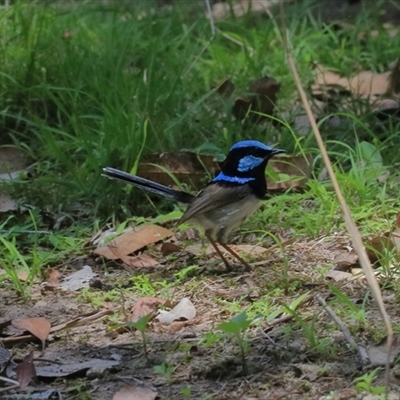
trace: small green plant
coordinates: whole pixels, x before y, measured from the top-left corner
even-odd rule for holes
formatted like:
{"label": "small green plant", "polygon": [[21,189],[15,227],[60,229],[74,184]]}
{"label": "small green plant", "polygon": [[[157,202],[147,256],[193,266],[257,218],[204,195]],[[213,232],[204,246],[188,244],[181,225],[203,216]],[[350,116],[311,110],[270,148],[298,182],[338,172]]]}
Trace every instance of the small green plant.
{"label": "small green plant", "polygon": [[4,256],[3,265],[4,270],[11,281],[15,289],[22,297],[27,298],[27,283],[21,280],[18,275],[18,272],[23,271],[28,272],[28,278],[32,278],[30,275],[31,270],[28,265],[23,256],[19,251],[16,246],[16,239],[15,237],[10,241],[0,237],[0,243],[6,248],[2,252]]}
{"label": "small green plant", "polygon": [[243,337],[244,333],[249,327],[253,321],[262,316],[258,314],[255,318],[249,319],[246,312],[242,312],[242,313],[232,318],[230,321],[219,324],[217,328],[225,333],[229,334],[234,336],[239,346],[241,354],[241,359],[243,371],[245,375],[249,372],[248,371],[246,359],[246,353],[248,344]]}
{"label": "small green plant", "polygon": [[377,368],[372,371],[361,376],[355,379],[354,379],[353,383],[355,384],[355,388],[357,392],[358,393],[367,392],[371,394],[375,394],[376,395],[381,394],[385,391],[385,387],[381,386],[374,386],[373,383],[376,378],[377,378],[377,374],[380,369],[381,368]]}
{"label": "small green plant", "polygon": [[175,276],[178,282],[182,282],[186,276],[190,275],[190,272],[199,268],[198,265],[191,265],[187,267],[180,270],[176,273],[175,272]]}
{"label": "small green plant", "polygon": [[180,392],[181,392],[184,399],[186,400],[190,399],[191,395],[191,388],[189,387],[185,387],[181,388]]}
{"label": "small green plant", "polygon": [[215,333],[217,332],[211,330],[211,331],[206,332],[202,337],[200,342],[203,346],[207,348],[211,347],[216,343],[218,343],[221,339],[221,335],[223,334]]}
{"label": "small green plant", "polygon": [[172,382],[172,377],[174,370],[174,366],[172,363],[168,362],[164,362],[164,363],[157,365],[153,366],[154,371],[161,375],[167,382],[170,385]]}
{"label": "small green plant", "polygon": [[315,326],[316,320],[315,316],[312,320],[311,324],[303,319],[297,311],[285,305],[284,308],[287,313],[292,315],[294,319],[299,325],[300,326],[309,342],[311,348],[313,349],[317,349],[319,344],[318,340],[315,334]]}
{"label": "small green plant", "polygon": [[142,337],[143,351],[147,362],[149,365],[150,361],[148,356],[147,341],[146,332],[147,326],[149,322],[152,317],[152,313],[150,313],[145,316],[139,319],[138,321],[134,322],[127,322],[126,324],[128,327],[137,329],[140,333]]}
{"label": "small green plant", "polygon": [[338,299],[333,301],[334,304],[336,302],[341,304],[341,309],[343,309],[343,305],[347,306],[348,310],[346,314],[347,318],[357,321],[361,328],[367,325],[365,305],[367,300],[367,296],[365,297],[361,307],[355,304],[342,292],[334,285],[329,285],[329,287],[332,292]]}

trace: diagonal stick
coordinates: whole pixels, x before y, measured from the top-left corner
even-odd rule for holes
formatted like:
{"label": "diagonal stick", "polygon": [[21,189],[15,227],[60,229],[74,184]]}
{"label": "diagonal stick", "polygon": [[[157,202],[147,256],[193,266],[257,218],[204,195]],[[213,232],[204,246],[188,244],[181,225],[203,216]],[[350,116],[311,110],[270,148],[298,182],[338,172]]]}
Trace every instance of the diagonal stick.
{"label": "diagonal stick", "polygon": [[323,159],[328,172],[337,197],[342,208],[345,222],[347,230],[352,240],[354,248],[357,254],[372,294],[380,312],[387,331],[387,340],[386,344],[388,349],[385,370],[386,399],[388,397],[390,374],[390,356],[393,340],[393,329],[382,298],[382,294],[368,257],[357,227],[352,217],[348,206],[342,193],[333,169],[322,138],[297,71],[292,54],[292,48],[289,37],[287,38],[287,31],[286,27],[283,2],[281,2],[282,32],[282,39],[287,58],[288,63],[294,79],[303,104],[319,147]]}

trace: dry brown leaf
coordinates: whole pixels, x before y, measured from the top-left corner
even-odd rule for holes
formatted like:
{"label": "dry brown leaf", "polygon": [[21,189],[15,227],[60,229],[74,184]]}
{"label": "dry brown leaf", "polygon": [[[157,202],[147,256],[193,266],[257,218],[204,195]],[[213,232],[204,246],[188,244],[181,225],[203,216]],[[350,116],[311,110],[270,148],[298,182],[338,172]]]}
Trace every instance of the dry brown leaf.
{"label": "dry brown leaf", "polygon": [[165,238],[173,235],[173,232],[157,225],[145,225],[133,231],[129,231],[119,236],[105,245],[97,248],[94,253],[111,260],[119,259],[145,247],[150,244],[155,243]]}
{"label": "dry brown leaf", "polygon": [[389,236],[389,232],[380,236],[373,237],[372,239],[366,241],[366,251],[371,263],[374,263],[383,257],[386,251],[392,252],[392,251],[396,250],[396,245],[392,238]]}
{"label": "dry brown leaf", "polygon": [[203,255],[206,256],[211,255],[215,253],[215,250],[212,245],[203,246],[203,245],[199,243],[200,244],[195,244],[185,247],[185,251],[194,255],[199,256]]}
{"label": "dry brown leaf", "polygon": [[[247,121],[254,123],[258,123],[265,120],[270,120],[269,115],[273,115],[277,98],[277,94],[280,89],[280,84],[272,77],[265,76],[265,77],[252,81],[249,86],[249,96],[236,98],[232,108],[232,114],[238,119],[242,121],[245,117]],[[253,113],[255,112],[265,114],[266,116]]]}
{"label": "dry brown leaf", "polygon": [[14,320],[12,320],[12,325],[16,328],[25,331],[29,331],[33,335],[42,341],[42,353],[45,348],[45,343],[47,339],[50,332],[51,326],[50,322],[46,319],[42,317],[37,317],[35,318],[25,318]]}
{"label": "dry brown leaf", "polygon": [[171,242],[166,242],[162,244],[161,248],[161,252],[164,257],[171,254],[182,251],[182,247]]}
{"label": "dry brown leaf", "polygon": [[22,271],[18,271],[17,274],[18,279],[22,282],[26,282],[29,276],[29,272],[28,272],[24,270],[20,270]]}
{"label": "dry brown leaf", "polygon": [[390,71],[382,73],[374,73],[370,71],[361,71],[356,75],[349,80],[349,89],[354,93],[366,97],[381,95],[385,94],[388,91],[390,80],[389,80],[391,72]]}
{"label": "dry brown leaf", "polygon": [[235,87],[235,86],[231,80],[230,77],[227,77],[223,79],[215,86],[216,93],[223,97],[228,98],[234,93]]}
{"label": "dry brown leaf", "polygon": [[331,270],[326,272],[325,276],[330,279],[336,282],[350,280],[354,277],[353,276],[351,273],[338,270]]}
{"label": "dry brown leaf", "polygon": [[[242,245],[230,245],[229,247],[234,251],[237,253],[243,253],[247,254],[256,255],[262,254],[268,251],[269,250],[261,246],[244,244]],[[229,253],[223,248],[220,250],[228,255]]]}
{"label": "dry brown leaf", "polygon": [[370,71],[362,71],[350,78],[346,78],[341,76],[335,72],[326,69],[322,66],[317,66],[318,72],[315,78],[315,83],[312,87],[313,94],[318,94],[321,89],[327,86],[333,86],[340,87],[356,95],[363,97],[372,97],[382,95],[388,93],[391,72],[389,71],[382,73],[374,73]]}
{"label": "dry brown leaf", "polygon": [[358,255],[353,250],[350,252],[343,250],[340,254],[336,255],[333,261],[334,264],[342,266],[350,266],[356,264],[358,260]]}
{"label": "dry brown leaf", "polygon": [[137,301],[132,308],[128,321],[135,323],[141,318],[149,314],[154,312],[160,305],[170,307],[172,306],[169,300],[162,299],[153,297],[143,297]]}
{"label": "dry brown leaf", "polygon": [[164,185],[176,185],[176,181],[170,176],[173,175],[178,182],[194,186],[199,188],[204,185],[203,181],[209,174],[214,175],[214,157],[207,155],[201,155],[191,152],[176,152],[174,153],[167,153],[144,155],[141,157],[141,161],[138,168],[137,175]]}
{"label": "dry brown leaf", "polygon": [[148,255],[142,254],[143,255],[133,256],[122,256],[121,254],[120,258],[125,264],[131,267],[140,268],[149,268],[154,267],[160,264],[160,263]]}
{"label": "dry brown leaf", "polygon": [[25,357],[24,358],[21,363],[16,366],[14,370],[17,376],[17,379],[20,385],[20,390],[25,390],[26,388],[29,384],[32,379],[32,378],[36,377],[36,372],[35,367],[33,363],[33,352],[34,354],[33,350],[30,354]]}
{"label": "dry brown leaf", "polygon": [[312,173],[313,156],[310,154],[303,154],[305,155],[279,157],[271,160],[269,163],[269,167],[273,168],[276,173],[287,175],[288,179],[281,182],[271,182],[269,179],[267,183],[269,190],[279,190],[291,188],[302,188],[310,178]]}
{"label": "dry brown leaf", "polygon": [[61,276],[61,273],[57,270],[53,268],[50,268],[49,273],[49,279],[48,286],[55,287],[56,287],[60,284],[59,280]]}
{"label": "dry brown leaf", "polygon": [[155,400],[157,396],[157,393],[150,389],[136,386],[128,385],[124,386],[115,393],[112,400]]}

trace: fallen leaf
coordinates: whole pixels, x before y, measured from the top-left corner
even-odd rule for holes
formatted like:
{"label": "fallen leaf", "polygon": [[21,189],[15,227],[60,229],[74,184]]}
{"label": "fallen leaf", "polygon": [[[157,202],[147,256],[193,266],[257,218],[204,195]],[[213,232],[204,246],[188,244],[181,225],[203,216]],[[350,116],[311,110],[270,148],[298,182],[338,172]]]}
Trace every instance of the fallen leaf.
{"label": "fallen leaf", "polygon": [[291,364],[291,367],[294,368],[294,372],[297,378],[298,378],[312,382],[316,381],[323,373],[323,371],[320,366],[316,364],[311,364],[300,363],[296,364]]}
{"label": "fallen leaf", "polygon": [[53,364],[46,366],[40,366],[36,367],[36,373],[38,377],[46,377],[51,378],[64,377],[93,368],[97,368],[108,369],[113,367],[119,364],[119,361],[111,360],[96,359],[92,359],[84,362],[69,364],[57,365]]}
{"label": "fallen leaf", "polygon": [[44,352],[45,347],[45,343],[47,339],[50,332],[51,326],[50,322],[46,319],[42,317],[38,317],[34,318],[27,318],[12,320],[12,325],[16,328],[24,331],[28,331],[37,338],[41,340],[42,344],[42,352]]}
{"label": "fallen leaf", "polygon": [[8,194],[4,193],[0,193],[0,213],[5,213],[10,211],[14,211],[18,208],[16,203]]}
{"label": "fallen leaf", "polygon": [[18,271],[17,274],[18,279],[22,282],[26,282],[27,281],[29,276],[29,272],[28,272],[24,270],[20,270],[22,271]]}
{"label": "fallen leaf", "polygon": [[215,253],[215,250],[212,245],[203,246],[202,244],[195,244],[185,247],[185,251],[194,255],[199,256],[208,255],[206,256],[211,255]]}
{"label": "fallen leaf", "polygon": [[[268,190],[278,190],[304,187],[306,183],[310,178],[312,173],[313,157],[311,154],[303,154],[305,155],[293,156],[288,156],[276,158],[270,161],[267,170],[267,180]],[[286,176],[285,180],[278,180],[282,176]],[[271,168],[273,172],[271,175]]]}
{"label": "fallen leaf", "polygon": [[155,400],[157,396],[157,393],[150,389],[136,386],[128,385],[124,386],[115,393],[112,400]]}
{"label": "fallen leaf", "polygon": [[333,263],[340,266],[350,266],[356,264],[358,260],[358,255],[353,250],[349,252],[350,251],[342,250],[340,254],[336,255],[334,259],[333,258]]}
{"label": "fallen leaf", "polygon": [[48,286],[55,287],[56,287],[60,284],[59,280],[61,276],[61,273],[57,270],[53,268],[50,268],[49,273],[49,279]]}
{"label": "fallen leaf", "polygon": [[353,278],[353,274],[347,272],[336,270],[329,270],[331,271],[327,271],[325,275],[326,277],[331,279],[336,282],[350,280]]}
{"label": "fallen leaf", "polygon": [[[245,244],[241,245],[230,245],[229,247],[234,251],[239,254],[242,253],[255,255],[262,254],[268,251],[268,249],[257,245],[252,245]],[[221,248],[221,251],[227,254],[229,254],[225,249]]]}
{"label": "fallen leaf", "polygon": [[79,290],[83,288],[89,288],[91,279],[93,279],[96,275],[92,270],[91,266],[85,265],[83,268],[64,278],[60,286],[61,289],[71,291],[75,291]]}
{"label": "fallen leaf", "polygon": [[[369,346],[367,350],[371,362],[371,366],[384,366],[386,363],[388,354],[388,350],[386,342],[387,342],[387,338],[385,338],[378,344]],[[392,364],[398,356],[400,352],[400,334],[394,334],[393,341],[390,353],[390,363]]]}
{"label": "fallen leaf", "polygon": [[21,363],[16,366],[14,370],[17,376],[17,379],[20,385],[20,390],[25,390],[33,378],[37,376],[33,362],[33,352],[34,354],[33,350],[30,354],[25,357],[24,358]]}
{"label": "fallen leaf", "polygon": [[12,354],[6,349],[4,347],[0,346],[0,374],[8,364],[12,358]]}
{"label": "fallen leaf", "polygon": [[374,73],[370,71],[362,71],[350,78],[343,77],[335,72],[329,70],[322,66],[317,66],[318,73],[315,78],[315,82],[312,88],[312,92],[317,91],[326,86],[335,86],[340,87],[356,95],[363,97],[368,97],[386,94],[388,92],[391,72],[389,71],[382,73]]}
{"label": "fallen leaf", "polygon": [[170,242],[166,242],[162,244],[161,248],[161,252],[164,257],[174,253],[179,252],[182,250],[182,247]]}
{"label": "fallen leaf", "polygon": [[192,152],[175,152],[173,153],[165,153],[145,155],[142,156],[138,168],[137,175],[164,185],[176,185],[176,182],[184,183],[199,189],[204,185],[204,180],[209,174],[214,175],[214,157],[209,155],[202,155]]}
{"label": "fallen leaf", "polygon": [[155,243],[165,238],[173,235],[173,232],[160,226],[154,225],[144,225],[136,230],[127,232],[119,236],[104,246],[99,247],[93,252],[111,260],[119,259],[145,247],[150,244]]}
{"label": "fallen leaf", "polygon": [[154,267],[161,264],[158,261],[149,256],[145,254],[141,254],[143,255],[133,256],[129,256],[121,255],[120,258],[123,263],[129,266],[137,268],[149,268]]}
{"label": "fallen leaf", "polygon": [[[273,115],[277,98],[277,94],[280,88],[280,84],[272,77],[265,76],[250,83],[249,88],[249,95],[245,97],[240,97],[236,98],[232,107],[232,113],[237,119],[241,120],[245,119],[253,123],[258,123],[265,120],[270,120],[269,116]],[[257,113],[266,114],[261,116]]]}
{"label": "fallen leaf", "polygon": [[19,175],[24,169],[27,165],[27,158],[26,153],[19,149],[13,146],[0,146],[0,180],[7,180],[14,179],[18,176],[13,176],[15,172]]}
{"label": "fallen leaf", "polygon": [[389,233],[386,233],[368,240],[365,242],[366,246],[366,252],[372,264],[380,260],[384,256],[386,251],[391,252],[398,250],[395,243],[391,237],[389,237]]}
{"label": "fallen leaf", "polygon": [[171,306],[169,300],[165,300],[153,297],[144,297],[135,302],[129,317],[127,321],[135,323],[141,318],[149,314],[154,312],[160,305],[165,306]]}
{"label": "fallen leaf", "polygon": [[228,98],[232,95],[235,89],[235,86],[231,80],[230,77],[227,77],[223,79],[216,85],[215,89],[218,94],[223,97]]}
{"label": "fallen leaf", "polygon": [[168,325],[175,321],[190,321],[194,319],[196,315],[196,309],[191,301],[187,298],[183,298],[173,309],[169,311],[161,310],[160,309],[159,314],[156,318],[159,322],[163,324]]}

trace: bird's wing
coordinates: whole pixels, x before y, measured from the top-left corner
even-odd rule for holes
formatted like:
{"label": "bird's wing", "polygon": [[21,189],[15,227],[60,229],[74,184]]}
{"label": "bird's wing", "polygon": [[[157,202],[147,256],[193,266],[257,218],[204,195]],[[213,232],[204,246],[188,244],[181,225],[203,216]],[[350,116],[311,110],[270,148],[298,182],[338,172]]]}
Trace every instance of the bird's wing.
{"label": "bird's wing", "polygon": [[252,194],[251,188],[247,185],[233,186],[225,186],[215,183],[211,183],[198,193],[198,194],[189,205],[181,218],[180,222],[184,222],[192,218],[197,215],[212,211],[219,208],[238,201],[247,196]]}

